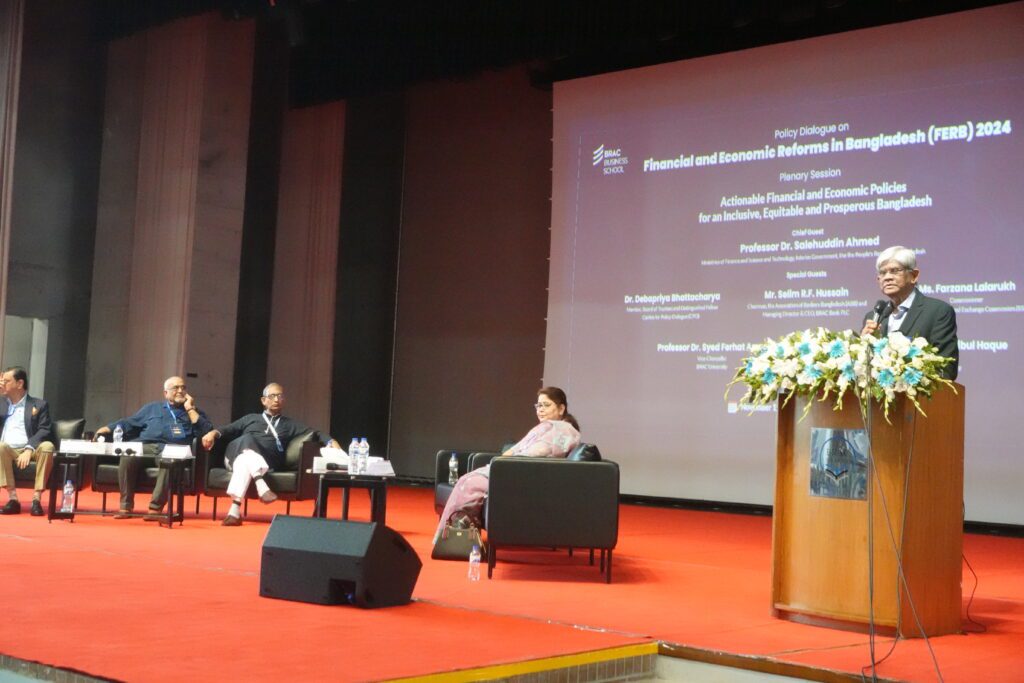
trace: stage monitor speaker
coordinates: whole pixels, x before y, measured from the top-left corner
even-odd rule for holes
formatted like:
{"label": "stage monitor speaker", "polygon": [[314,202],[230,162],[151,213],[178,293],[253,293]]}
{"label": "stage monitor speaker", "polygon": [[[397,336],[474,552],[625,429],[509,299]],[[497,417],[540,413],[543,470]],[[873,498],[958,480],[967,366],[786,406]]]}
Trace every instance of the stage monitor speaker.
{"label": "stage monitor speaker", "polygon": [[351,604],[366,608],[403,605],[409,602],[422,565],[417,553],[400,534],[382,524],[275,515],[262,546],[260,596],[321,604]]}

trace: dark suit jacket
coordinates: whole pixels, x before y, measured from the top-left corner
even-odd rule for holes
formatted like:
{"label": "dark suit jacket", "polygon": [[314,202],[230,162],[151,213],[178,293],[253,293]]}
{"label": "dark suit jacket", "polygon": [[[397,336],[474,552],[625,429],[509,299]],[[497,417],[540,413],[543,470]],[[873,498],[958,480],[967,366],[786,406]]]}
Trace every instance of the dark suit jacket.
{"label": "dark suit jacket", "polygon": [[[28,437],[28,445],[35,449],[43,442],[52,440],[52,425],[47,402],[42,399],[26,395],[24,412],[26,433]],[[1,397],[0,402],[0,432],[2,432],[3,426],[6,421],[10,403],[6,397]]]}
{"label": "dark suit jacket", "polygon": [[[958,372],[958,350],[957,327],[954,309],[947,302],[926,296],[916,289],[916,296],[899,329],[904,336],[911,338],[921,336],[937,348],[939,355],[954,358],[953,362],[944,367],[943,376],[952,380],[956,379]],[[885,336],[888,332],[889,313],[879,320],[880,326],[879,334]],[[869,312],[865,317],[865,322],[873,314]]]}

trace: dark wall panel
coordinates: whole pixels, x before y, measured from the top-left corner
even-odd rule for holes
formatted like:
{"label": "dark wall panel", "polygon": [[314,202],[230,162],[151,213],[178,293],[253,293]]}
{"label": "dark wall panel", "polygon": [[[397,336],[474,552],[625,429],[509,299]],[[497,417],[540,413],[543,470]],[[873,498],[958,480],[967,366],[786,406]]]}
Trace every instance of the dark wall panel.
{"label": "dark wall panel", "polygon": [[231,417],[237,417],[260,409],[259,397],[268,380],[266,376],[270,332],[271,298],[273,282],[276,217],[278,209],[278,179],[280,170],[282,121],[287,104],[288,80],[288,47],[286,37],[278,25],[259,20],[256,35],[244,218],[241,251]]}
{"label": "dark wall panel", "polygon": [[54,418],[80,417],[84,410],[85,357],[88,334],[93,255],[96,223],[103,94],[104,47],[94,39],[93,4],[69,0],[34,0],[26,3],[13,188],[7,314],[48,320],[49,326],[45,392]]}
{"label": "dark wall panel", "polygon": [[542,378],[547,290],[550,212],[551,93],[531,87],[524,71],[516,69],[482,76],[471,81],[428,84],[412,88],[407,94],[406,159],[391,420],[390,455],[401,475],[432,476],[434,452],[442,448],[495,449],[508,439],[517,439],[536,423],[532,406]]}
{"label": "dark wall panel", "polygon": [[346,104],[346,125],[338,258],[338,268],[332,385],[331,432],[346,447],[352,436],[367,436],[374,454],[385,452],[387,446],[395,304],[395,293],[401,210],[404,131],[403,99],[398,94],[349,99]]}

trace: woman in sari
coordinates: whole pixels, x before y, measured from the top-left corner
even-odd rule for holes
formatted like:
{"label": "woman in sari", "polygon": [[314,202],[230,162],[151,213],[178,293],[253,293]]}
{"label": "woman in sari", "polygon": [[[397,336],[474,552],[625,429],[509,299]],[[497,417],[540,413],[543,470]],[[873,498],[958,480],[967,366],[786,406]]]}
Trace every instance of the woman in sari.
{"label": "woman in sari", "polygon": [[[566,393],[558,387],[546,387],[539,390],[535,406],[538,422],[521,440],[502,454],[532,457],[547,457],[564,458],[580,443],[579,426],[575,418],[568,412]],[[459,478],[445,506],[434,539],[436,544],[447,523],[464,527],[472,525],[482,528],[482,512],[489,485],[489,465],[468,473]]]}

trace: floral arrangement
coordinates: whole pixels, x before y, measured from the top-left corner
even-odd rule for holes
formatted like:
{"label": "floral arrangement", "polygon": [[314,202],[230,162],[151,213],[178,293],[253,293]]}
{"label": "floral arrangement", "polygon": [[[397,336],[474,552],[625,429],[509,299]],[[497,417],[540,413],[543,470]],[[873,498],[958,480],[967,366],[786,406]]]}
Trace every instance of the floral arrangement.
{"label": "floral arrangement", "polygon": [[887,420],[889,409],[897,394],[905,394],[923,416],[918,396],[930,397],[935,388],[945,385],[955,390],[952,382],[941,375],[942,368],[953,360],[943,357],[922,336],[911,340],[897,332],[882,338],[866,335],[860,336],[850,330],[835,332],[819,327],[789,334],[776,340],[768,339],[751,347],[751,355],[742,361],[727,389],[738,383],[747,384],[747,392],[740,400],[740,404],[761,405],[775,402],[780,395],[785,395],[783,406],[795,395],[818,398],[822,401],[833,399],[835,410],[841,409],[846,393],[852,391],[865,414],[870,400],[880,401]]}

